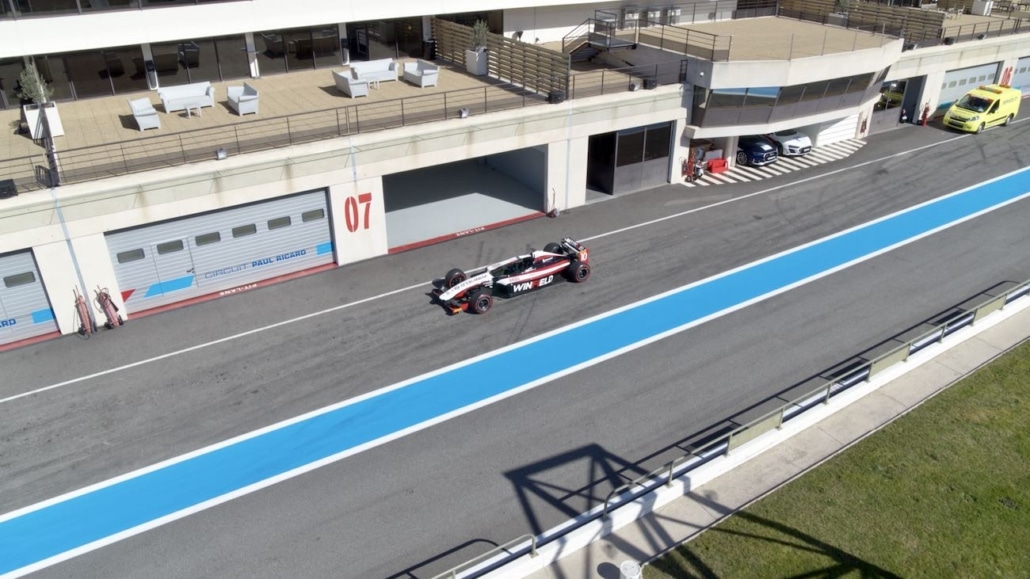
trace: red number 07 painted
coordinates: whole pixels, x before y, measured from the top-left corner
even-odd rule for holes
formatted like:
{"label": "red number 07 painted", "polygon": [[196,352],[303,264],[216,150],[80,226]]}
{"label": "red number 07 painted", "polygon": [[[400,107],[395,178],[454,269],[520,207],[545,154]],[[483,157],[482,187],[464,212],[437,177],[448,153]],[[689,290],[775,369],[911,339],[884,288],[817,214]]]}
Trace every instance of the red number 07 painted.
{"label": "red number 07 painted", "polygon": [[[349,232],[356,232],[359,228],[368,230],[370,227],[370,210],[372,198],[372,193],[362,193],[356,197],[352,196],[346,198],[344,205],[345,223]],[[359,221],[359,204],[364,208],[363,217],[363,221]]]}

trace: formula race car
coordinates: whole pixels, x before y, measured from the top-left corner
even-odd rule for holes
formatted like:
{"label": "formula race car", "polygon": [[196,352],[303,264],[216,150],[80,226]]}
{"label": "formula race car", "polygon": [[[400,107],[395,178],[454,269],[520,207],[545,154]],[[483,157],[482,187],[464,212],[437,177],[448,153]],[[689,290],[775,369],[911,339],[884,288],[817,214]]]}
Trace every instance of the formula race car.
{"label": "formula race car", "polygon": [[454,315],[464,310],[480,314],[485,313],[492,307],[494,297],[511,297],[550,285],[563,279],[578,283],[587,281],[591,274],[587,248],[571,238],[563,238],[560,243],[548,243],[542,251],[533,250],[530,254],[515,257],[467,272],[457,269],[449,270],[443,280],[443,286],[433,291],[437,299]]}

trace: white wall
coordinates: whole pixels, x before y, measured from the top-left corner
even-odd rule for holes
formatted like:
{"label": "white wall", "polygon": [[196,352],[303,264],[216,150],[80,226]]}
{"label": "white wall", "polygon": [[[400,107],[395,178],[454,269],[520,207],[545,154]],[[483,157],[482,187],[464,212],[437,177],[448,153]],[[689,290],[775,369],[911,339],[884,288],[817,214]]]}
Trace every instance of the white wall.
{"label": "white wall", "polygon": [[[359,261],[387,253],[388,249],[385,204],[382,177],[372,177],[355,182],[341,183],[330,187],[330,212],[332,216],[332,234],[336,249],[335,260],[338,266]],[[352,232],[347,228],[346,203],[357,210],[357,230]],[[348,203],[348,198],[354,199]]]}
{"label": "white wall", "polygon": [[546,182],[546,170],[547,158],[546,147],[530,147],[499,154],[491,155],[484,158],[486,165],[537,192],[545,192]]}
{"label": "white wall", "polygon": [[551,143],[547,145],[548,155],[546,195],[547,199],[545,206],[548,210],[556,209],[560,211],[586,204],[586,195],[587,157],[589,136],[580,137]]}

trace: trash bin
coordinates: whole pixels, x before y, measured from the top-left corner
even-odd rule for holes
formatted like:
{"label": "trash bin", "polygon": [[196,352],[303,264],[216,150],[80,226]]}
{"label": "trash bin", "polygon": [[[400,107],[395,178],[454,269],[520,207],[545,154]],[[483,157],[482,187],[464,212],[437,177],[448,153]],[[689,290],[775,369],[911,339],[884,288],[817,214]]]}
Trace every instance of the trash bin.
{"label": "trash bin", "polygon": [[427,60],[432,61],[436,60],[436,40],[433,38],[431,38],[423,41],[423,59]]}

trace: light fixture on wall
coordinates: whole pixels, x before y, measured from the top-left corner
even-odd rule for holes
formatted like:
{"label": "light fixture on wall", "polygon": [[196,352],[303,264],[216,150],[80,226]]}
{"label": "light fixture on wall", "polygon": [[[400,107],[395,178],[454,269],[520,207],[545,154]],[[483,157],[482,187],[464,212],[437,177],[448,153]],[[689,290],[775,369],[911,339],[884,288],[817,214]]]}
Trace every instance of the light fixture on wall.
{"label": "light fixture on wall", "polygon": [[216,156],[216,160],[223,160],[227,159],[228,155],[227,151],[224,147],[219,147],[215,152]]}

